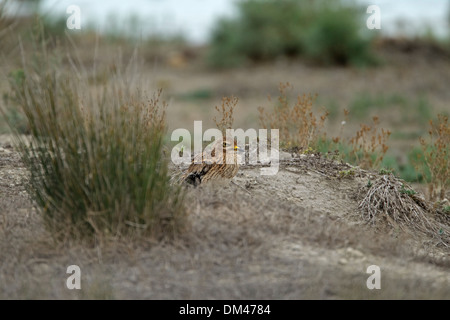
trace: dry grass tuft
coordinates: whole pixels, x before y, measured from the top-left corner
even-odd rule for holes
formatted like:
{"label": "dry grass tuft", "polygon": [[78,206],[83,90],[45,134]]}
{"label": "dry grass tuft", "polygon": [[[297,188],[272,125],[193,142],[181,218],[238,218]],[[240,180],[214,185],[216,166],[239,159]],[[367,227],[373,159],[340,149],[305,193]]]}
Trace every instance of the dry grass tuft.
{"label": "dry grass tuft", "polygon": [[362,215],[363,219],[373,224],[379,223],[384,220],[390,226],[394,228],[413,233],[418,232],[425,234],[438,241],[438,243],[446,246],[450,246],[450,227],[442,223],[434,216],[432,208],[424,198],[407,185],[390,173],[389,175],[383,175],[368,185],[363,190],[366,194],[359,203],[359,208]]}
{"label": "dry grass tuft", "polygon": [[[387,142],[391,133],[390,131],[379,127],[379,118],[375,116],[372,119],[373,123],[369,125],[367,124],[361,124],[360,129],[356,131],[355,135],[348,139],[348,141],[344,141],[345,144],[349,146],[348,151],[348,157],[350,161],[357,164],[364,169],[379,168],[380,165],[388,149]],[[332,139],[335,144],[342,143],[341,139],[343,126],[341,126],[340,136]],[[344,109],[345,118],[347,119],[349,112]]]}
{"label": "dry grass tuft", "polygon": [[[327,110],[321,114],[316,116],[313,110],[314,103],[318,95],[305,94],[298,95],[295,104],[291,105],[287,96],[287,90],[293,87],[288,81],[287,83],[280,83],[279,88],[280,95],[278,98],[278,103],[274,106],[272,111],[268,113],[261,107],[258,108],[259,112],[259,117],[261,126],[266,129],[279,129],[281,147],[288,148],[296,147],[304,150],[310,147],[315,147],[315,144],[324,136],[323,129],[325,121],[328,116]],[[271,102],[270,96],[268,101]]]}
{"label": "dry grass tuft", "polygon": [[418,169],[426,176],[425,172],[428,170],[430,175],[428,190],[430,200],[444,200],[446,194],[446,190],[450,187],[450,127],[448,121],[448,117],[440,113],[436,121],[430,121],[429,138],[428,142],[422,138],[420,140],[421,145],[424,155],[425,166]]}
{"label": "dry grass tuft", "polygon": [[233,125],[234,120],[233,113],[236,106],[239,100],[237,97],[232,96],[230,97],[223,97],[222,100],[221,107],[215,106],[216,111],[218,112],[222,119],[218,120],[216,116],[213,119],[218,129],[221,130],[224,137],[226,133],[226,129],[231,129]]}

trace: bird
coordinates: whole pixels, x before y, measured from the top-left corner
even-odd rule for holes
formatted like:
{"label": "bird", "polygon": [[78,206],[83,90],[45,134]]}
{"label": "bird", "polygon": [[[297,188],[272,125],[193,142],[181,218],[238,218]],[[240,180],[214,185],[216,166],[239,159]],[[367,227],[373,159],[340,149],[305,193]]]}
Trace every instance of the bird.
{"label": "bird", "polygon": [[[201,184],[211,181],[222,181],[233,178],[237,174],[241,160],[242,149],[228,139],[218,139],[213,144],[210,152],[205,151],[194,156],[190,165],[182,175],[181,180],[196,187]],[[221,143],[223,152],[222,156],[223,160],[220,164],[219,157],[220,155],[215,156],[215,150]],[[227,163],[227,153],[231,154],[231,163]]]}

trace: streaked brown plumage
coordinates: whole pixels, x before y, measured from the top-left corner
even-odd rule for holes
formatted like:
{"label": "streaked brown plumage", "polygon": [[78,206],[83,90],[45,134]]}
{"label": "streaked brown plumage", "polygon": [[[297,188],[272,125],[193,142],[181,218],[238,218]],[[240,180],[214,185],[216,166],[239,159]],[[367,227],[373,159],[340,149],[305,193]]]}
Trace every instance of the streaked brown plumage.
{"label": "streaked brown plumage", "polygon": [[[193,159],[191,164],[182,176],[181,180],[186,182],[195,186],[213,180],[221,180],[233,178],[237,173],[239,169],[240,155],[242,151],[233,143],[227,140],[217,140],[213,146],[213,151],[209,152],[204,151],[202,154],[197,154]],[[222,163],[217,163],[219,162],[215,155],[215,147],[221,142],[223,149],[223,159]],[[227,151],[232,153],[232,163],[227,163],[226,160]]]}

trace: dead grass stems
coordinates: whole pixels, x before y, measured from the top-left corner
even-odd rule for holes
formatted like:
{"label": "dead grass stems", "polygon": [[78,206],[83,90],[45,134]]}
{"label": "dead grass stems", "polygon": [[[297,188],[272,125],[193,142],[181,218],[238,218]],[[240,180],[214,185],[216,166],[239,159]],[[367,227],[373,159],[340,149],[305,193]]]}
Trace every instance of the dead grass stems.
{"label": "dead grass stems", "polygon": [[380,225],[380,222],[385,223],[395,229],[400,229],[414,234],[418,232],[427,236],[429,236],[439,244],[450,246],[450,226],[444,224],[434,216],[433,210],[429,203],[409,186],[391,174],[386,174],[379,177],[363,188],[364,195],[358,205],[362,219],[374,225]]}

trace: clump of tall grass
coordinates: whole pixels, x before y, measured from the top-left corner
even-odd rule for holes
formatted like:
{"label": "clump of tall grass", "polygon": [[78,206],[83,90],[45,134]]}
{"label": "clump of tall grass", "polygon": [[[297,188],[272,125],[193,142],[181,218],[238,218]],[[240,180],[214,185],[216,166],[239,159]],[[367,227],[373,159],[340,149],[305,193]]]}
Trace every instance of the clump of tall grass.
{"label": "clump of tall grass", "polygon": [[179,187],[171,185],[167,159],[163,156],[163,137],[165,133],[165,103],[161,101],[161,90],[147,98],[143,92],[130,90],[122,74],[111,76],[111,80],[102,87],[90,88],[87,78],[76,72],[69,73],[61,66],[54,65],[45,57],[34,67],[25,64],[23,81],[9,81],[14,100],[26,117],[30,132],[28,138],[24,139],[17,134],[17,145],[23,161],[30,173],[29,191],[47,226],[57,238],[68,236],[79,238],[94,236],[116,237],[125,236],[146,236],[155,237],[176,235],[185,225],[186,210],[183,204],[183,192]]}

